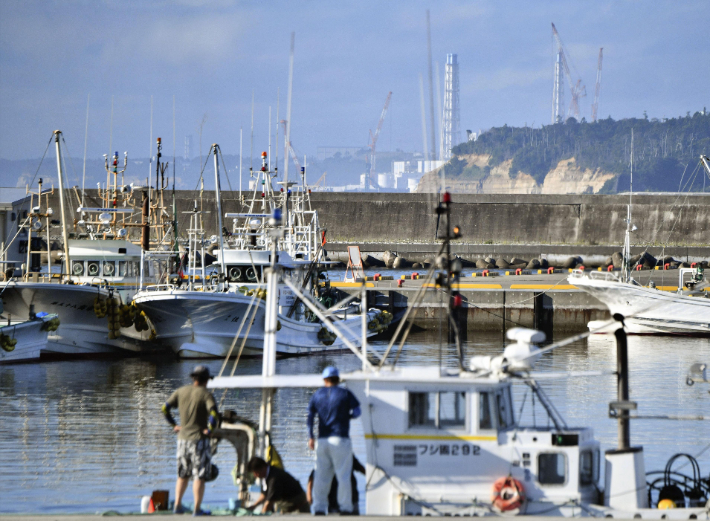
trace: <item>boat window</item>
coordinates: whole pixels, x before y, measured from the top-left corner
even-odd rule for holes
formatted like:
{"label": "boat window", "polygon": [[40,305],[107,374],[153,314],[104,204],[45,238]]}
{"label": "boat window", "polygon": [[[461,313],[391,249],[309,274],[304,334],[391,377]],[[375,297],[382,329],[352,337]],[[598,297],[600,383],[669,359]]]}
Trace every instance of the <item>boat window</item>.
{"label": "boat window", "polygon": [[493,429],[492,417],[491,413],[489,393],[487,392],[479,392],[479,429]]}
{"label": "boat window", "polygon": [[563,485],[566,481],[566,456],[562,453],[540,453],[538,456],[538,480],[540,484],[547,485]]}
{"label": "boat window", "polygon": [[466,411],[465,392],[409,392],[409,426],[432,426],[438,428],[465,427]]}
{"label": "boat window", "polygon": [[122,277],[125,277],[127,273],[127,262],[125,261],[119,261],[119,271],[118,275]]}
{"label": "boat window", "polygon": [[436,423],[436,397],[437,393],[409,393],[409,426],[434,426]]}
{"label": "boat window", "polygon": [[439,395],[439,417],[441,426],[465,426],[465,392],[441,392]]}
{"label": "boat window", "polygon": [[104,261],[103,264],[103,271],[102,269],[103,276],[107,276],[110,277],[114,276],[115,272],[115,265],[114,261]]}
{"label": "boat window", "polygon": [[498,415],[498,424],[500,429],[504,429],[508,428],[512,424],[509,420],[509,404],[506,398],[506,394],[500,392],[496,394],[497,407]]}
{"label": "boat window", "polygon": [[511,391],[512,393],[511,387],[506,387],[504,390],[504,397],[506,401],[510,425],[514,425],[515,423],[513,403],[512,396]]}
{"label": "boat window", "polygon": [[76,276],[80,276],[84,275],[84,270],[85,270],[83,261],[72,261],[72,274]]}
{"label": "boat window", "polygon": [[228,280],[231,282],[242,282],[246,281],[246,268],[241,266],[228,266],[227,268]]}
{"label": "boat window", "polygon": [[589,485],[597,482],[599,477],[599,450],[587,450],[580,453],[580,461],[579,465],[580,471],[580,485]]}
{"label": "boat window", "polygon": [[245,272],[246,277],[247,281],[252,282],[256,282],[259,278],[260,273],[259,272],[259,267],[256,267],[256,272],[253,267],[248,267]]}
{"label": "boat window", "polygon": [[88,261],[87,264],[87,275],[90,276],[98,276],[100,273],[100,262],[98,261]]}

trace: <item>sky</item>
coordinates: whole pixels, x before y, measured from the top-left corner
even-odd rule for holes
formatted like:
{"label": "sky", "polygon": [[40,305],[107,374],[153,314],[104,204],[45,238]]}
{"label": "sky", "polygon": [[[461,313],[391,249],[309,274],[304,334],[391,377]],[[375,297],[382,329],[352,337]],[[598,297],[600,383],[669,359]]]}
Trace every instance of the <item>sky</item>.
{"label": "sky", "polygon": [[[537,126],[550,123],[553,79],[553,42],[550,22],[555,23],[576,72],[586,86],[587,97],[581,99],[581,115],[590,120],[599,47],[605,48],[598,116],[619,119],[627,117],[675,117],[710,106],[710,36],[705,23],[710,17],[710,2],[699,0],[535,1],[329,1],[126,0],[6,0],[0,3],[0,159],[40,158],[54,129],[62,129],[71,156],[82,157],[89,95],[88,156],[95,158],[115,150],[135,158],[155,154],[151,140],[151,96],[153,137],[163,136],[164,154],[183,156],[185,136],[192,135],[191,157],[199,156],[201,128],[203,154],[216,142],[226,154],[239,154],[241,128],[245,156],[249,156],[252,92],[254,97],[254,157],[268,147],[270,106],[273,135],[276,131],[277,92],[280,88],[279,119],[286,119],[290,36],[296,32],[292,109],[292,142],[299,155],[315,155],[319,146],[367,146],[370,131],[375,129],[389,90],[394,93],[377,146],[378,150],[423,151],[419,75],[424,77],[429,121],[426,13],[430,9],[434,75],[443,93],[443,69],[447,52],[459,55],[461,127],[475,132],[495,126]],[[173,137],[173,98],[175,102],[175,141]]]}

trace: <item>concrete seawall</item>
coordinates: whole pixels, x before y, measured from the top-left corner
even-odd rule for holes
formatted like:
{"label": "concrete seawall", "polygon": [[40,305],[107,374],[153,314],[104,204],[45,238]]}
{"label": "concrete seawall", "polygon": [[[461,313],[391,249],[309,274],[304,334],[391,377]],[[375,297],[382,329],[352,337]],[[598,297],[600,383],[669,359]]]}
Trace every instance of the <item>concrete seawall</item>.
{"label": "concrete seawall", "polygon": [[[607,256],[621,249],[624,239],[626,213],[629,199],[627,195],[479,195],[453,194],[452,222],[461,225],[463,238],[452,245],[453,252],[467,258],[494,256],[532,258],[542,254],[566,256],[575,255]],[[318,210],[321,224],[326,228],[330,252],[344,251],[347,244],[360,245],[363,252],[379,253],[388,249],[398,251],[406,257],[423,258],[436,251],[437,218],[434,212],[437,202],[436,194],[348,193],[314,192],[311,197],[313,210]],[[635,253],[650,247],[649,252],[657,256],[665,245],[665,254],[689,261],[710,258],[710,194],[644,194],[633,196],[633,223],[639,229],[631,235]],[[217,233],[214,192],[205,192],[203,197],[205,228],[208,236]],[[176,191],[178,219],[187,219],[184,214],[200,196],[199,191]],[[237,192],[223,192],[223,212],[242,211]],[[95,190],[87,190],[86,206],[99,206]],[[58,207],[58,190],[49,202],[57,214]],[[181,237],[186,235],[187,222],[180,222]],[[166,194],[166,206],[171,207],[170,194]],[[67,216],[72,221],[78,216],[73,212]],[[231,231],[231,222],[225,221],[225,227]],[[21,215],[21,206],[12,209]]]}
{"label": "concrete seawall", "polygon": [[[541,244],[587,246],[623,244],[628,200],[628,195],[475,195],[453,194],[452,221],[462,227],[465,244]],[[427,194],[361,193],[313,193],[312,198],[313,206],[318,210],[321,222],[327,228],[330,240],[356,243],[371,242],[434,242],[437,226],[434,210],[437,203],[436,195]],[[706,246],[710,241],[710,195],[676,195],[640,194],[634,196],[632,221],[638,228],[631,241],[637,245]]]}

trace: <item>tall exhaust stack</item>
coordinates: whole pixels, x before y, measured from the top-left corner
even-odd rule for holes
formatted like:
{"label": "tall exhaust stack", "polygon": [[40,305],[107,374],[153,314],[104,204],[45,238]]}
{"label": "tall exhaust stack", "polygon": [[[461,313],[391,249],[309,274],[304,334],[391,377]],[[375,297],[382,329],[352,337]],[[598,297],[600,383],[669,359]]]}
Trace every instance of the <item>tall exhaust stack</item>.
{"label": "tall exhaust stack", "polygon": [[563,63],[562,50],[557,50],[556,55],[554,74],[552,114],[551,124],[564,123],[564,90]]}
{"label": "tall exhaust stack", "polygon": [[451,148],[461,143],[460,130],[459,80],[459,69],[457,59],[457,54],[447,54],[445,69],[445,96],[443,114],[443,127],[442,131],[443,151],[443,155],[442,160],[447,161],[452,158]]}

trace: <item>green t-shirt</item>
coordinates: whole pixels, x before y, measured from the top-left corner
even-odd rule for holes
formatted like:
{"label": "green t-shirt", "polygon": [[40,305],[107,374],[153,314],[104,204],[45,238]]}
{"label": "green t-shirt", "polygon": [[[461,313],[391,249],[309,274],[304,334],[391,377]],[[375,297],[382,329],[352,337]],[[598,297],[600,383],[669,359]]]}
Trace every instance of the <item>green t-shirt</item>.
{"label": "green t-shirt", "polygon": [[192,385],[186,385],[175,391],[170,397],[167,402],[170,407],[178,407],[179,411],[181,428],[177,439],[196,441],[204,437],[203,432],[208,426],[208,419],[211,408],[216,407],[214,396],[204,387]]}

